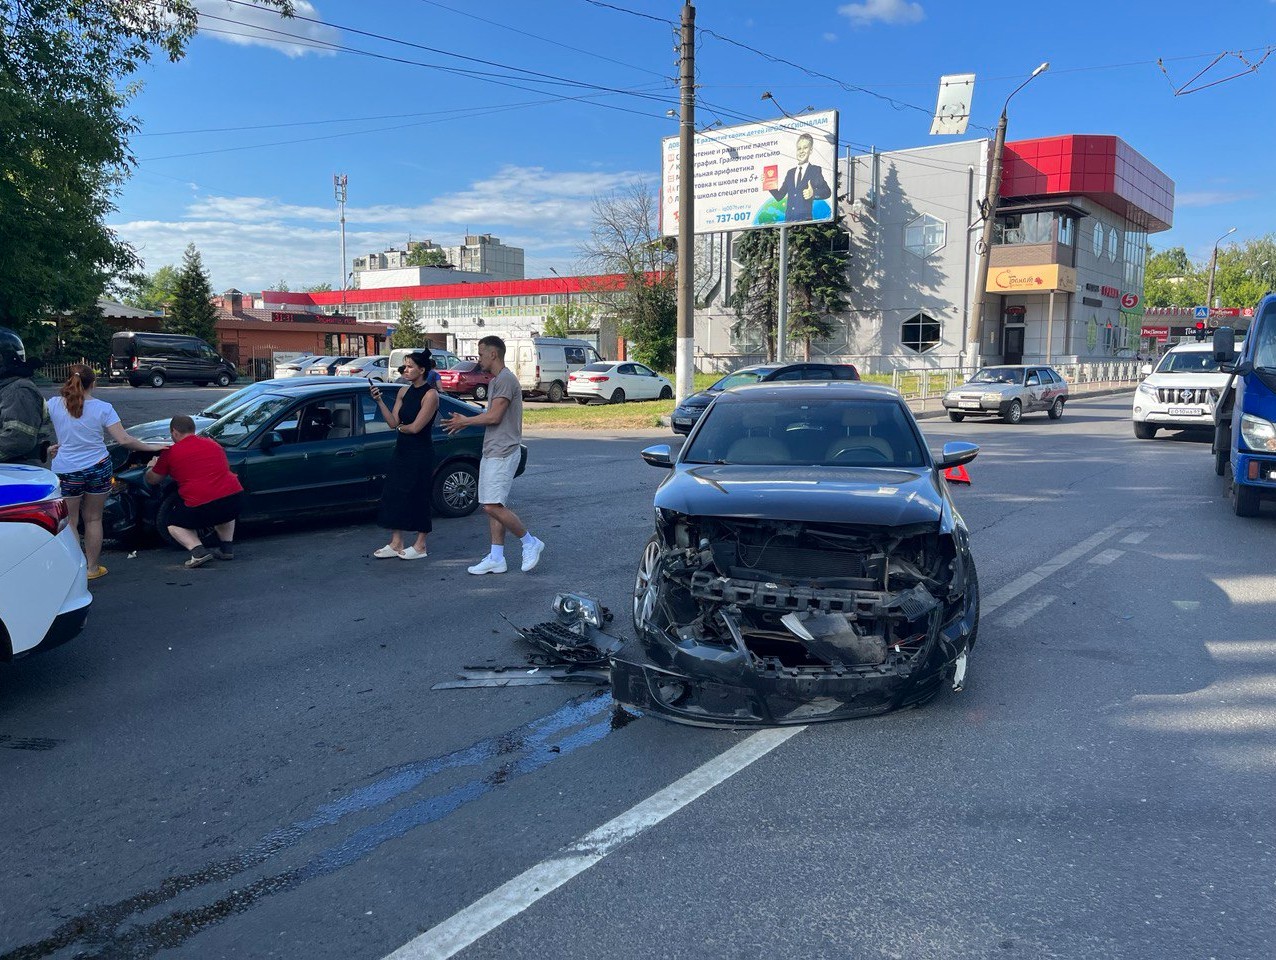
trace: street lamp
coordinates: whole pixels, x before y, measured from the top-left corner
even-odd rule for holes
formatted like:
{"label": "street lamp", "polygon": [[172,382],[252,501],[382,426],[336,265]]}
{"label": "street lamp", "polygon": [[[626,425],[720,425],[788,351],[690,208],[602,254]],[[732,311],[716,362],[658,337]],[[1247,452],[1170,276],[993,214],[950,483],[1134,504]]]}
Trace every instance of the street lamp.
{"label": "street lamp", "polygon": [[979,254],[972,311],[973,319],[972,327],[975,341],[974,363],[978,366],[983,349],[983,316],[990,257],[990,250],[1001,183],[1003,158],[1006,135],[1008,106],[1012,98],[1030,82],[1049,68],[1049,62],[1043,62],[1017,87],[1008,95],[1003,106],[996,131],[992,163],[981,213],[984,219],[981,237],[978,248]]}
{"label": "street lamp", "polygon": [[1218,247],[1221,242],[1236,231],[1237,227],[1232,227],[1216,240],[1213,247],[1210,270],[1207,289],[1206,306],[1207,310],[1213,309],[1213,294],[1217,261]]}
{"label": "street lamp", "polygon": [[565,278],[562,277],[555,268],[551,266],[550,271],[563,283],[565,295],[566,305],[565,328],[569,333],[571,329],[571,292],[570,287]]}

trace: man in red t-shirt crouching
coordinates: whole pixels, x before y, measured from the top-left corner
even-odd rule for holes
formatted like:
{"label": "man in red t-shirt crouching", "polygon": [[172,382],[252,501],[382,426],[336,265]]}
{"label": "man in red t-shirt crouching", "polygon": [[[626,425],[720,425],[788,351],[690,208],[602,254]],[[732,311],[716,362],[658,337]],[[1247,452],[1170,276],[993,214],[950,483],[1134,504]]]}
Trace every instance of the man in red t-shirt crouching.
{"label": "man in red t-shirt crouching", "polygon": [[[171,514],[168,530],[172,537],[192,553],[183,565],[188,568],[198,567],[215,558],[229,560],[233,558],[233,540],[235,523],[240,513],[243,489],[238,479],[230,469],[225,452],[215,440],[195,435],[195,422],[189,416],[177,416],[170,421],[170,429],[173,445],[151,461],[145,478],[148,483],[157,484],[165,477],[171,477],[177,485],[179,500]],[[214,527],[219,542],[214,552],[205,549],[197,530]]]}

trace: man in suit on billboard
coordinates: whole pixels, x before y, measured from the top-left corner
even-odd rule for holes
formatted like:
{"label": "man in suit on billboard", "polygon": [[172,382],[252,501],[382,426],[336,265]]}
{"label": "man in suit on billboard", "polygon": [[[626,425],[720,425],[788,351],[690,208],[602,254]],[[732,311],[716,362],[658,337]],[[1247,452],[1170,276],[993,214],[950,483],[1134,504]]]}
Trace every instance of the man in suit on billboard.
{"label": "man in suit on billboard", "polygon": [[810,134],[804,133],[798,137],[796,144],[796,165],[787,172],[782,185],[777,189],[769,189],[775,200],[785,200],[785,223],[799,223],[812,220],[812,204],[814,199],[828,199],[832,194],[819,166],[809,162],[814,140]]}

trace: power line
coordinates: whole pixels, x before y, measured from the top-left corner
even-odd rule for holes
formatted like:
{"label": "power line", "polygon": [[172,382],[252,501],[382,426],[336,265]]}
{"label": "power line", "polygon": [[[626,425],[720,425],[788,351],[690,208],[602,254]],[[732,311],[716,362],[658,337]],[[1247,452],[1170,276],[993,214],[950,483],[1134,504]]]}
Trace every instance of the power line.
{"label": "power line", "polygon": [[554,39],[529,32],[495,20],[449,6],[436,0],[421,0],[423,3],[503,29],[508,31],[607,62],[656,76],[660,76],[672,82],[672,78],[650,69],[609,57],[587,49],[573,46]]}
{"label": "power line", "polygon": [[674,27],[678,25],[675,21],[634,10],[600,0],[584,0],[589,4],[596,7],[608,9],[635,17],[640,18]]}

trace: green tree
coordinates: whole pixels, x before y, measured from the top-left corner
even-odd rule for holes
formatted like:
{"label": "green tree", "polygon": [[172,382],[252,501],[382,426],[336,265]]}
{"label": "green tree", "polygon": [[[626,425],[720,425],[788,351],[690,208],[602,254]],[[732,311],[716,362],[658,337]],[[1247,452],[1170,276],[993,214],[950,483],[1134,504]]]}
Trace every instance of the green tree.
{"label": "green tree", "polygon": [[675,248],[659,234],[657,201],[644,184],[636,182],[616,191],[595,198],[593,205],[594,224],[589,241],[581,248],[582,258],[596,273],[619,278],[582,292],[585,308],[603,309],[616,316],[622,334],[632,345],[632,358],[657,370],[673,369],[675,360],[677,313]]}
{"label": "green tree", "polygon": [[212,303],[212,291],[208,275],[202,263],[202,259],[194,244],[189,244],[184,253],[183,262],[178,278],[177,290],[164,324],[166,332],[196,336],[211,344],[215,342],[215,325],[218,315]]}
{"label": "green tree", "polygon": [[548,337],[568,337],[578,332],[591,329],[596,321],[595,312],[587,305],[577,301],[570,304],[556,304],[548,310],[544,327],[544,335]]}
{"label": "green tree", "polygon": [[[106,225],[122,183],[134,163],[128,143],[139,124],[126,108],[136,89],[129,79],[158,52],[177,61],[196,30],[198,14],[194,0],[37,0],[0,0],[0,252],[0,324],[28,331],[47,315],[96,301],[111,279],[132,274],[140,267],[135,252]],[[290,0],[264,0],[263,4],[291,14]]]}
{"label": "green tree", "polygon": [[[797,226],[789,229],[788,293],[789,297],[789,340],[803,343],[805,356],[809,361],[812,341],[827,338],[832,332],[835,321],[831,317],[848,309],[847,297],[851,289],[846,269],[847,235],[839,225],[830,223]],[[777,350],[779,296],[779,237],[774,229],[748,232],[735,243],[736,256],[742,268],[732,301],[738,319],[735,326],[737,336],[750,337],[765,345],[768,361],[775,358]]]}
{"label": "green tree", "polygon": [[805,359],[810,360],[812,340],[826,339],[832,334],[835,322],[831,316],[845,313],[850,306],[847,300],[851,287],[847,269],[848,235],[836,222],[793,227],[790,231],[788,280],[790,287],[789,338],[803,344]]}
{"label": "green tree", "polygon": [[422,244],[411,248],[406,261],[409,266],[420,267],[446,267],[450,265],[446,252],[442,248],[436,247],[427,247]]}
{"label": "green tree", "polygon": [[733,327],[733,332],[737,338],[762,344],[768,360],[773,360],[776,354],[776,345],[778,314],[778,232],[773,229],[760,229],[744,233],[734,243],[734,254],[741,267],[730,303],[738,317]]}
{"label": "green tree", "polygon": [[169,264],[160,267],[154,273],[138,275],[126,290],[123,298],[125,303],[138,308],[153,311],[166,310],[175,297],[178,284],[178,270],[174,265]]}
{"label": "green tree", "polygon": [[305,287],[304,292],[312,293],[323,292],[331,292],[333,288],[332,284],[327,282],[314,284]]}
{"label": "green tree", "polygon": [[60,357],[64,362],[79,362],[83,360],[96,369],[104,369],[109,358],[111,338],[115,329],[106,322],[101,310],[96,303],[69,312],[58,324],[61,342]]}
{"label": "green tree", "polygon": [[1194,264],[1184,248],[1180,246],[1153,253],[1150,247],[1145,266],[1143,301],[1147,307],[1189,307],[1204,303],[1207,280],[1205,271],[1198,265]]}
{"label": "green tree", "polygon": [[426,334],[419,322],[414,303],[411,299],[405,297],[399,304],[399,316],[395,332],[391,338],[391,347],[397,349],[420,347],[426,345]]}
{"label": "green tree", "polygon": [[277,292],[290,292],[290,288],[286,280],[281,278],[275,282],[275,284],[271,286],[270,290]]}

